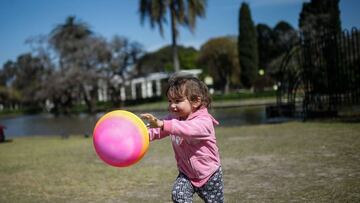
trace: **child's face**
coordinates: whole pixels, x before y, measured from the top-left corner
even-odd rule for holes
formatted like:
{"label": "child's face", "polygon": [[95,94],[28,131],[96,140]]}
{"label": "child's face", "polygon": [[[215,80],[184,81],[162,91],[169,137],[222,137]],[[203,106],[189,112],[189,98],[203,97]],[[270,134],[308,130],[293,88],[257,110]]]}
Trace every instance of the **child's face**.
{"label": "child's face", "polygon": [[169,106],[169,110],[171,114],[184,120],[193,112],[194,106],[194,105],[190,103],[190,101],[185,97],[181,97],[183,98],[168,98]]}

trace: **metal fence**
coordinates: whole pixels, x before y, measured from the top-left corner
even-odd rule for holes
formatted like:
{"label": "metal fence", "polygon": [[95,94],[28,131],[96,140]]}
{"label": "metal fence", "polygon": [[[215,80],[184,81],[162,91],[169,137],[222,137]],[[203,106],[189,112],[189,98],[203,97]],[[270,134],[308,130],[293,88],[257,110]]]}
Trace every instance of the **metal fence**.
{"label": "metal fence", "polygon": [[277,117],[281,116],[292,117],[296,116],[305,118],[337,116],[340,110],[345,107],[354,106],[360,106],[360,31],[354,27],[351,31],[345,31],[338,33],[323,33],[311,38],[301,35],[299,43],[293,47],[286,53],[280,66],[276,79],[278,80],[279,86],[277,97],[277,104],[267,107],[266,112],[268,117]]}
{"label": "metal fence", "polygon": [[333,116],[337,115],[339,109],[345,106],[360,104],[360,31],[354,28],[350,31],[345,31],[336,34],[330,33],[325,33],[314,39],[308,39],[302,38],[301,43],[301,56],[302,78],[305,95],[303,102],[303,111],[305,117]]}

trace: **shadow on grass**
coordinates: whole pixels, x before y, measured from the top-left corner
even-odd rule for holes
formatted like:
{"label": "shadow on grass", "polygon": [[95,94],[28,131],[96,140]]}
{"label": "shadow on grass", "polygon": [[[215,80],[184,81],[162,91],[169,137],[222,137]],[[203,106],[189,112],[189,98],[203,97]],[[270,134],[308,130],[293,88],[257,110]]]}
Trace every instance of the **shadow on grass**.
{"label": "shadow on grass", "polygon": [[7,139],[2,142],[0,142],[0,144],[4,144],[13,142],[13,140],[11,139]]}

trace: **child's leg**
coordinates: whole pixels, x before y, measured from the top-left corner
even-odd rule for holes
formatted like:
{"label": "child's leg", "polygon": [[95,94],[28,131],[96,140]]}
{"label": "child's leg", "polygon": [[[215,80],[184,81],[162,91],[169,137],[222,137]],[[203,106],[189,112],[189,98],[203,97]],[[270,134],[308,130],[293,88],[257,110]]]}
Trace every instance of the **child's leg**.
{"label": "child's leg", "polygon": [[180,173],[179,173],[178,177],[177,177],[173,187],[172,194],[172,198],[173,202],[186,203],[191,203],[192,201],[194,192],[195,192],[193,187],[190,181],[184,174]]}
{"label": "child's leg", "polygon": [[224,185],[223,180],[223,176],[221,168],[221,166],[212,176],[207,182],[205,185],[199,188],[196,188],[196,191],[199,196],[206,202],[215,203],[223,203],[224,201],[224,196],[223,189]]}

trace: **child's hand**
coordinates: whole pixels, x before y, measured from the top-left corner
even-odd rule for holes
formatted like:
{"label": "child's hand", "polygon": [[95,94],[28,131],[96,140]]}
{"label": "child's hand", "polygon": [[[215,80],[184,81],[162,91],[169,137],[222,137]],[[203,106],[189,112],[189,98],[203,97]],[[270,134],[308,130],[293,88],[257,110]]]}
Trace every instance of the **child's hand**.
{"label": "child's hand", "polygon": [[152,114],[146,113],[144,114],[140,114],[140,117],[148,121],[149,122],[149,126],[147,127],[154,128],[162,128],[164,124],[164,122],[163,121],[158,119],[154,116]]}

